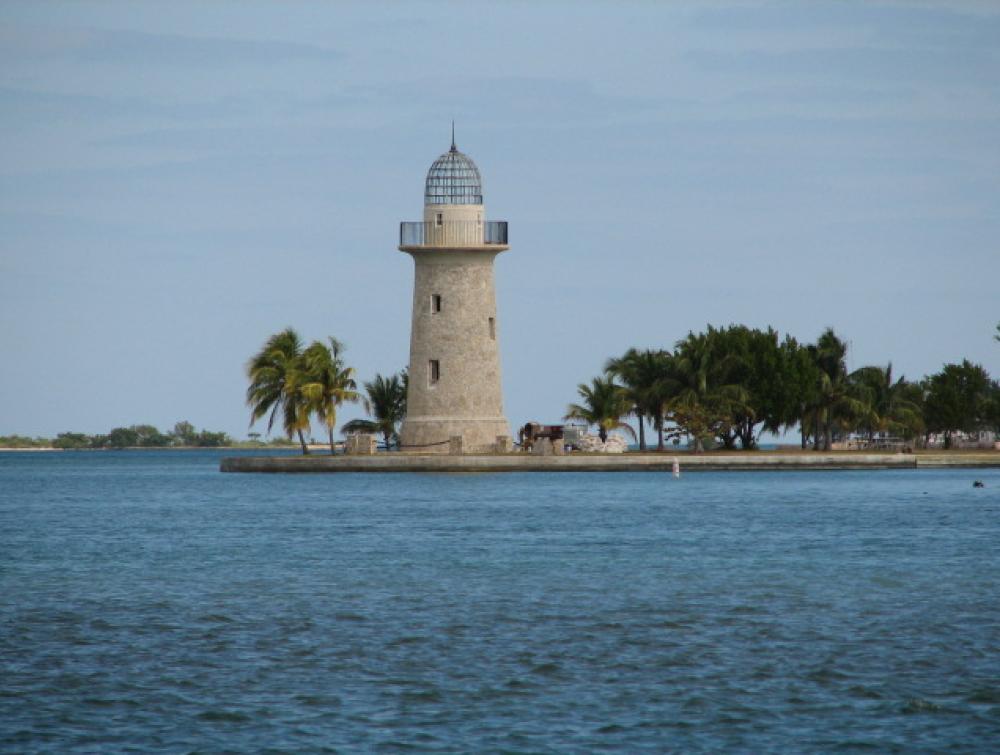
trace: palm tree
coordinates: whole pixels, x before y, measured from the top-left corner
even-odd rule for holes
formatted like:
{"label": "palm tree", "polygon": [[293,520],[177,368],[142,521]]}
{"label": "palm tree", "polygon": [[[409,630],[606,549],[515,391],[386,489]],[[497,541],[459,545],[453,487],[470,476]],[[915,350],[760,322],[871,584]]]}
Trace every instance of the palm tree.
{"label": "palm tree", "polygon": [[271,433],[277,414],[281,412],[283,429],[290,440],[297,433],[304,455],[309,452],[302,432],[309,428],[309,412],[299,388],[302,376],[302,343],[296,331],[290,327],[270,337],[259,352],[251,358],[246,367],[246,372],[250,382],[246,394],[246,401],[251,410],[250,426],[267,414],[267,432]]}
{"label": "palm tree", "polygon": [[622,382],[622,391],[627,399],[630,406],[628,413],[636,417],[638,421],[638,431],[639,450],[643,452],[646,448],[644,427],[645,423],[645,389],[643,377],[641,373],[641,352],[634,348],[630,348],[622,357],[608,359],[605,365],[605,372],[614,377],[619,378]]}
{"label": "palm tree", "polygon": [[670,355],[664,351],[640,350],[631,347],[622,357],[609,359],[605,366],[606,372],[622,381],[623,390],[631,406],[629,413],[638,419],[639,429],[638,439],[640,452],[646,449],[644,426],[646,419],[650,419],[658,433],[658,449],[663,451],[663,420],[666,382],[669,378],[667,361]]}
{"label": "palm tree", "polygon": [[679,387],[674,371],[674,356],[668,351],[648,352],[644,360],[645,364],[643,372],[646,381],[645,400],[647,415],[651,418],[653,426],[657,433],[657,451],[664,451],[664,427],[671,399],[677,394]]}
{"label": "palm tree", "polygon": [[302,382],[299,387],[307,412],[314,413],[327,428],[331,454],[335,452],[334,442],[337,408],[345,402],[354,402],[359,399],[353,374],[354,369],[346,366],[342,357],[343,344],[331,336],[328,346],[319,341],[315,341],[302,353]]}
{"label": "palm tree", "polygon": [[860,368],[849,375],[850,383],[856,387],[856,397],[864,403],[864,412],[858,427],[865,432],[869,441],[873,440],[876,432],[897,434],[910,439],[922,431],[922,413],[914,397],[912,386],[902,377],[893,382],[892,366],[890,362],[885,368],[870,366]]}
{"label": "palm tree", "polygon": [[357,419],[347,423],[341,428],[342,432],[359,432],[382,433],[387,450],[394,439],[398,442],[397,425],[404,419],[406,411],[406,391],[405,382],[406,374],[405,369],[402,374],[393,375],[387,379],[378,373],[372,381],[364,383],[366,395],[363,399],[364,410],[375,420]]}
{"label": "palm tree", "polygon": [[819,371],[818,383],[816,387],[814,410],[814,450],[819,450],[821,427],[823,436],[823,451],[831,450],[834,425],[839,425],[842,430],[851,420],[865,414],[865,403],[849,380],[846,367],[847,344],[836,336],[832,328],[826,328],[811,350]]}
{"label": "palm tree", "polygon": [[583,404],[569,404],[564,420],[579,419],[598,427],[598,432],[602,442],[606,442],[609,430],[622,429],[635,438],[635,433],[631,427],[620,419],[630,412],[630,401],[620,386],[615,384],[613,378],[593,378],[591,385],[578,384],[578,393],[583,400]]}

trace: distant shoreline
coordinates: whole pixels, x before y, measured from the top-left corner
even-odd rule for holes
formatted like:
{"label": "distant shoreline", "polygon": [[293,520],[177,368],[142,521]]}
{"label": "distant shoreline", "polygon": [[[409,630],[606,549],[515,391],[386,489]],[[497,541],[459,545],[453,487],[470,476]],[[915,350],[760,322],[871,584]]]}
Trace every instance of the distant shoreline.
{"label": "distant shoreline", "polygon": [[[284,446],[272,446],[268,445],[252,446],[248,445],[220,446],[139,446],[88,448],[70,448],[66,449],[49,446],[27,447],[8,447],[0,446],[0,452],[60,452],[75,453],[119,451],[194,451],[217,450],[221,451],[246,450],[254,451],[277,450],[301,450],[297,443]],[[329,446],[309,446],[311,452],[329,451]]]}
{"label": "distant shoreline", "polygon": [[51,447],[0,447],[0,452],[61,452],[66,449],[62,449]]}

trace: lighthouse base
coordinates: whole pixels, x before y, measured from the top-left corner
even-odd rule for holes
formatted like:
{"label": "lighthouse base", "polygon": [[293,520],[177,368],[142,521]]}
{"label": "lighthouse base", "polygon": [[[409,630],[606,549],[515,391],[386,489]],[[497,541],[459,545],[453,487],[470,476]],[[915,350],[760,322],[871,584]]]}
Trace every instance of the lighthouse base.
{"label": "lighthouse base", "polygon": [[510,432],[506,417],[475,418],[408,417],[404,420],[400,434],[402,451],[406,452],[446,454],[450,452],[450,441],[452,437],[458,436],[462,437],[462,452],[467,453],[482,453],[494,450],[498,436],[509,436]]}

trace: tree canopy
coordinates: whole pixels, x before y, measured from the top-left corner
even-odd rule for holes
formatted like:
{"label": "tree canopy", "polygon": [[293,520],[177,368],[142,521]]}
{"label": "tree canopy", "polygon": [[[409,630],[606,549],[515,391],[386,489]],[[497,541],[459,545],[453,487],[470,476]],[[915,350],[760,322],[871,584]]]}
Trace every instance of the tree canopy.
{"label": "tree canopy", "polygon": [[[829,450],[834,442],[852,437],[874,444],[885,438],[919,444],[938,433],[949,447],[955,432],[972,433],[985,428],[1000,432],[1000,386],[981,366],[967,362],[944,365],[941,371],[916,383],[894,373],[892,364],[863,366],[849,373],[847,365],[847,342],[829,327],[812,343],[803,344],[787,334],[783,341],[772,327],[762,330],[743,325],[707,326],[704,332],[688,334],[670,350],[629,350],[605,362],[605,375],[578,389],[585,401],[566,415],[598,425],[630,415],[638,420],[640,449],[645,447],[644,424],[648,421],[659,433],[658,449],[663,447],[663,437],[686,438],[695,452],[710,447],[756,449],[762,431],[780,432],[799,427],[802,447]],[[615,410],[597,409],[608,405],[611,393],[615,395]]]}
{"label": "tree canopy", "polygon": [[246,392],[246,401],[251,411],[250,425],[266,416],[268,433],[272,430],[276,420],[280,415],[283,429],[289,439],[297,435],[303,454],[309,453],[304,433],[309,429],[313,414],[327,428],[331,452],[334,452],[334,430],[338,408],[344,403],[358,400],[353,368],[346,366],[342,354],[343,344],[331,336],[326,343],[315,341],[303,349],[301,338],[293,328],[286,329],[270,337],[248,363],[246,369],[249,385]]}

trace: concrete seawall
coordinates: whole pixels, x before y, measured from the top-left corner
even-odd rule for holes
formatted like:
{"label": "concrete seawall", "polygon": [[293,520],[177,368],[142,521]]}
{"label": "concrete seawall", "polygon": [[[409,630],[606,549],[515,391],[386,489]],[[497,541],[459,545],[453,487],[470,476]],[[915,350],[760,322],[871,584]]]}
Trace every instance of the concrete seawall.
{"label": "concrete seawall", "polygon": [[312,473],[355,472],[375,473],[408,472],[462,473],[481,472],[604,472],[671,471],[675,457],[683,472],[696,471],[856,469],[883,469],[953,467],[1000,467],[1000,453],[968,454],[864,454],[848,453],[786,454],[766,452],[750,454],[727,454],[695,456],[654,454],[576,454],[565,456],[534,456],[526,454],[441,456],[384,453],[372,456],[230,457],[221,460],[221,472],[279,473]]}

